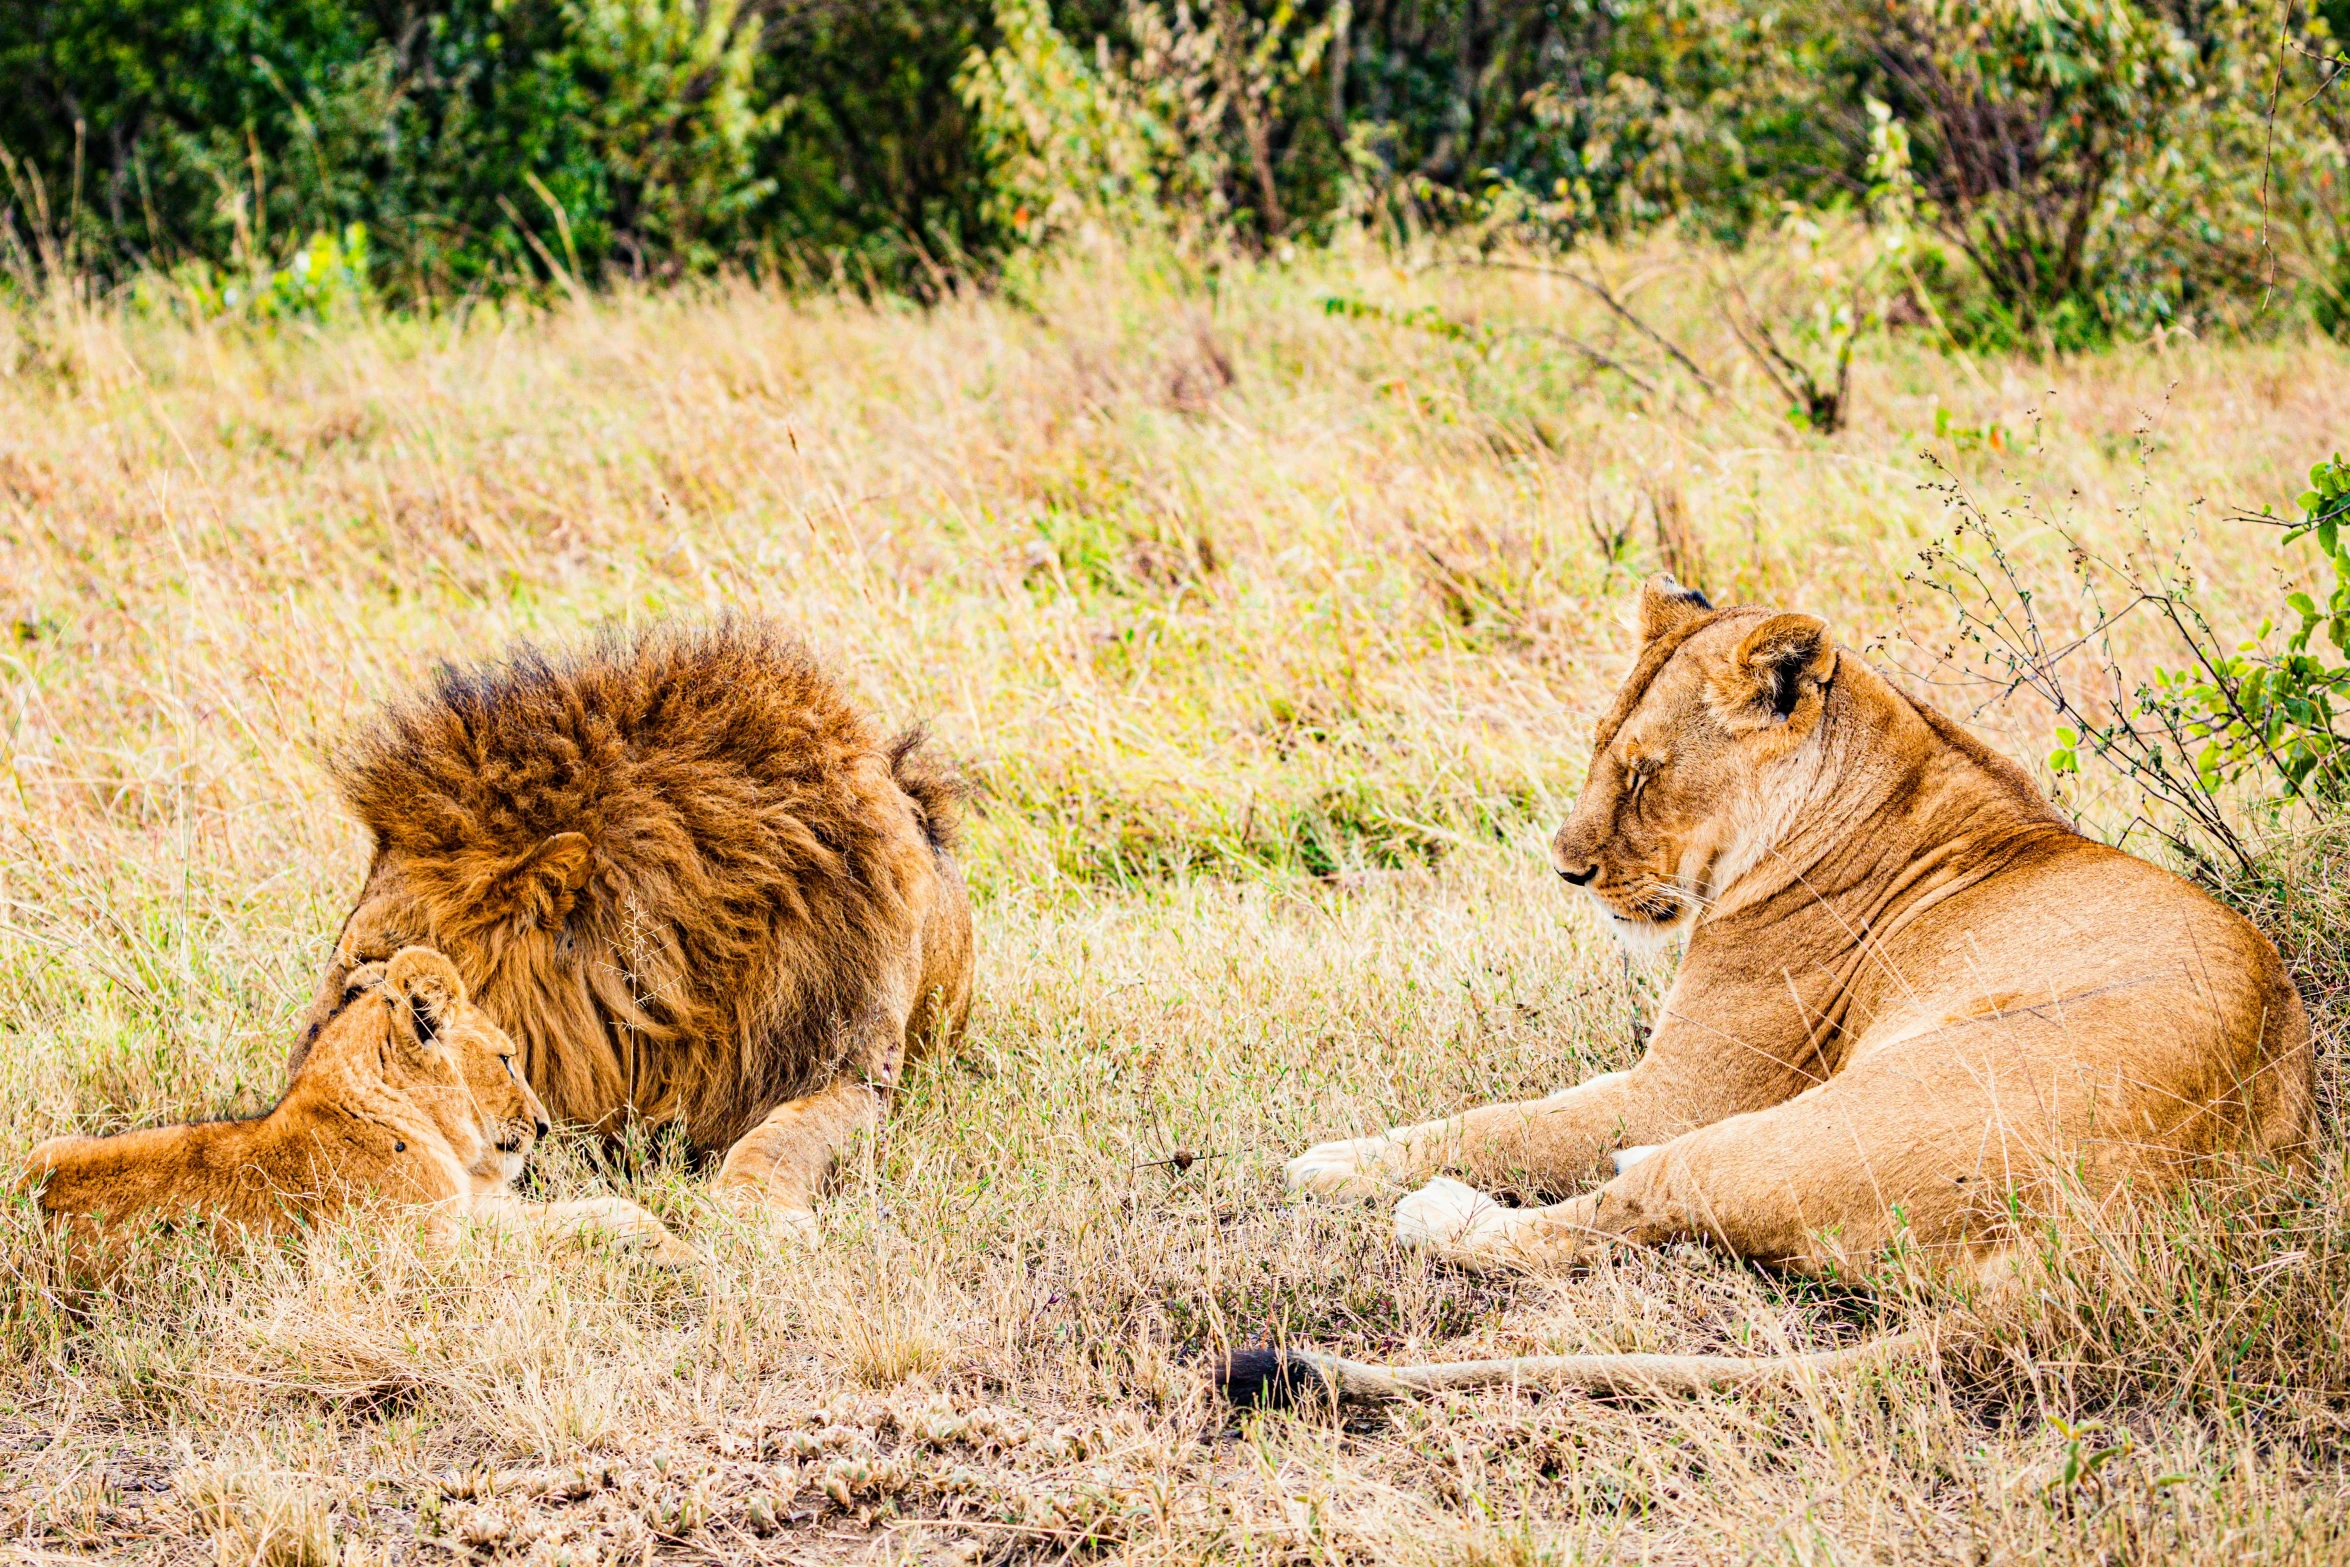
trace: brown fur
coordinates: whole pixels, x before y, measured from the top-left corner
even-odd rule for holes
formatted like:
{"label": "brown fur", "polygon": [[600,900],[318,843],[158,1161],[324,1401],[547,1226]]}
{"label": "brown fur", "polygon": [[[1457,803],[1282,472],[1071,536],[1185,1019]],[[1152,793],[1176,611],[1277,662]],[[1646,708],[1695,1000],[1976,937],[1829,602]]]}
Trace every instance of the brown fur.
{"label": "brown fur", "polygon": [[2180,878],[2075,833],[2022,770],[1836,649],[1818,619],[1749,607],[1719,611],[1661,578],[1643,590],[1641,659],[1601,726],[1585,789],[1554,843],[1554,862],[1631,947],[1652,948],[1685,934],[1688,950],[1639,1063],[1555,1094],[1309,1151],[1289,1167],[1298,1189],[1330,1192],[1387,1190],[1457,1168],[1478,1182],[1570,1190],[1613,1151],[1618,1173],[1595,1191],[1543,1209],[1508,1210],[1459,1181],[1436,1179],[1397,1208],[1398,1235],[1473,1263],[1569,1263],[1606,1240],[1710,1239],[1739,1254],[1809,1272],[1833,1268],[1901,1239],[1993,1278],[2008,1267],[2008,1194],[2036,1203],[2074,1183],[2095,1203],[2126,1187],[2158,1191],[2236,1150],[2297,1159],[2307,1150],[2313,1101],[2311,1038],[2302,1005],[2271,944],[2247,922]]}
{"label": "brown fur", "polygon": [[348,970],[408,941],[428,941],[452,955],[482,1006],[520,1041],[525,1071],[558,1120],[616,1131],[628,1117],[681,1126],[696,1149],[715,1155],[763,1133],[728,1171],[729,1188],[760,1193],[799,1220],[839,1138],[875,1111],[912,1052],[961,1028],[968,1006],[972,951],[968,908],[952,857],[959,791],[910,734],[886,742],[798,643],[766,623],[731,619],[707,628],[611,634],[567,656],[520,646],[499,663],[441,669],[425,693],[388,711],[335,765],[344,797],[375,838],[374,862],[318,991],[320,1016]]}
{"label": "brown fur", "polygon": [[513,1067],[513,1042],[468,1001],[456,969],[439,953],[411,947],[350,973],[279,1104],[259,1119],[178,1125],[100,1137],[57,1137],[35,1146],[20,1187],[38,1188],[41,1211],[65,1224],[76,1253],[93,1262],[111,1262],[125,1233],[149,1219],[197,1218],[221,1238],[240,1232],[267,1239],[374,1200],[433,1210],[432,1236],[445,1244],[462,1218],[570,1230],[608,1228],[674,1262],[693,1257],[652,1215],[618,1197],[558,1205],[521,1203],[509,1189],[546,1123],[544,1110]]}

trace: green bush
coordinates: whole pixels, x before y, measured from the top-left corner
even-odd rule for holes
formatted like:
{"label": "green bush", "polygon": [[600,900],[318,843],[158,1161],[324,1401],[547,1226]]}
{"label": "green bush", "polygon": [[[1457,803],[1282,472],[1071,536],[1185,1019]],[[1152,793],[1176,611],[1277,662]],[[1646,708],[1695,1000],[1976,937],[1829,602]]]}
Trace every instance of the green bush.
{"label": "green bush", "polygon": [[0,0],[0,148],[11,154],[12,188],[0,191],[0,214],[27,255],[47,239],[76,270],[115,280],[195,263],[247,276],[247,296],[320,235],[366,226],[379,287],[396,299],[433,298],[550,279],[556,271],[667,277],[729,261],[823,270],[842,253],[890,284],[914,275],[915,257],[985,247],[977,208],[985,193],[952,81],[965,53],[990,35],[982,8],[943,3],[791,8],[771,27],[738,0],[440,0],[422,9],[332,0],[93,3],[89,0]]}
{"label": "green bush", "polygon": [[1872,101],[1903,128],[1915,181],[1913,287],[1960,346],[2073,350],[2177,325],[2255,327],[2303,307],[2334,331],[2350,320],[2350,235],[2339,198],[2350,151],[2350,100],[2321,88],[2349,17],[2341,0],[2291,14],[2289,38],[2255,0],[1799,0],[792,0],[118,0],[0,0],[0,219],[21,282],[34,255],[109,282],[202,264],[248,299],[319,236],[366,228],[373,289],[395,304],[610,276],[668,278],[733,265],[930,293],[1089,220],[1260,248],[1365,224],[1392,236],[1463,221],[1548,245],[1674,221],[1731,246],[1793,205],[1874,212]]}
{"label": "green bush", "polygon": [[2264,779],[2271,794],[2338,802],[2350,793],[2350,750],[2342,727],[2350,699],[2350,609],[2350,468],[2338,455],[2311,468],[2310,487],[2295,500],[2302,519],[2282,536],[2287,547],[2305,539],[2317,544],[2324,572],[2333,579],[2322,603],[2304,589],[2287,593],[2284,608],[2295,620],[2280,652],[2268,646],[2274,628],[2267,622],[2232,652],[2177,671],[2160,672],[2140,700],[2182,737],[2202,786],[2213,790],[2251,775]]}

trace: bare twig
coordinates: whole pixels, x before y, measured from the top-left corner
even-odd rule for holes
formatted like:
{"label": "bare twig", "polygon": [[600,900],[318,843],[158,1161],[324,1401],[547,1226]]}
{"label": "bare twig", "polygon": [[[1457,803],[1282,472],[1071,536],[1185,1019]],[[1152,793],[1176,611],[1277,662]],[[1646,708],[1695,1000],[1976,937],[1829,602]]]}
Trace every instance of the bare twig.
{"label": "bare twig", "polygon": [[1678,345],[1658,331],[1621,301],[1600,281],[1582,276],[1571,269],[1530,262],[1492,258],[1480,258],[1472,261],[1457,261],[1452,264],[1504,271],[1513,271],[1562,278],[1593,294],[1615,314],[1682,365],[1710,394],[1719,397],[1726,395],[1718,382]]}

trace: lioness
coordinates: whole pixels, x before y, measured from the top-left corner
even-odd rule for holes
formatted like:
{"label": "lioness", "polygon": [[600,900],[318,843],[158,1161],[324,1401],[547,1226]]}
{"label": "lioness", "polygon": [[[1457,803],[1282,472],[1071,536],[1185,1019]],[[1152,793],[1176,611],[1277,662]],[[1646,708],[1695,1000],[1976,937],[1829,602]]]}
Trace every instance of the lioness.
{"label": "lioness", "polygon": [[65,1222],[77,1253],[105,1258],[126,1228],[153,1218],[197,1217],[220,1235],[239,1230],[266,1237],[338,1214],[359,1201],[382,1201],[429,1210],[428,1237],[445,1246],[465,1220],[550,1233],[602,1229],[666,1262],[690,1261],[697,1255],[637,1204],[615,1197],[560,1203],[525,1203],[510,1189],[537,1138],[549,1129],[544,1110],[514,1067],[514,1043],[469,1002],[453,964],[429,948],[409,948],[352,972],[279,1104],[261,1118],[168,1126],[103,1137],[67,1136],[37,1144],[19,1190],[37,1188],[40,1210]]}
{"label": "lioness", "polygon": [[[1609,1241],[1710,1240],[1741,1256],[1811,1273],[1907,1240],[1988,1280],[2006,1268],[2011,1192],[2030,1200],[2060,1178],[2096,1197],[2171,1184],[2227,1149],[2297,1159],[2311,1134],[2313,1060],[2305,1011],[2271,944],[2247,922],[2176,876],[2077,834],[2021,770],[1839,650],[1818,618],[1748,606],[1720,610],[1661,576],[1640,592],[1638,663],[1599,725],[1586,786],[1551,847],[1555,867],[1636,951],[1685,935],[1686,953],[1640,1062],[1549,1096],[1309,1149],[1286,1167],[1296,1191],[1370,1194],[1428,1180],[1395,1210],[1397,1237],[1471,1265],[1568,1265]],[[1570,1190],[1610,1153],[1616,1174],[1595,1190],[1546,1207],[1512,1210],[1457,1179]]]}
{"label": "lioness", "polygon": [[353,970],[414,942],[448,953],[484,1010],[519,1041],[523,1071],[558,1119],[616,1133],[629,1118],[679,1126],[696,1152],[724,1157],[717,1188],[790,1234],[813,1230],[816,1188],[850,1133],[874,1120],[915,1052],[962,1029],[968,1011],[973,957],[970,910],[952,852],[959,793],[922,755],[918,733],[885,741],[795,640],[759,621],[609,635],[567,656],[519,647],[498,663],[441,670],[426,692],[390,709],[334,762],[336,782],[375,842],[367,878],[338,938],[291,1065],[297,1069]]}

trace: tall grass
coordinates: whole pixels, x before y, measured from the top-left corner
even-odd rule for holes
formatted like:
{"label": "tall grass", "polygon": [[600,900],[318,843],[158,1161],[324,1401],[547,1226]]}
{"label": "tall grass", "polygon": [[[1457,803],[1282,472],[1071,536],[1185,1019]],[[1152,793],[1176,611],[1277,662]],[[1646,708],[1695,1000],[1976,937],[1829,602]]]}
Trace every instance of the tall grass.
{"label": "tall grass", "polygon": [[[247,1560],[777,1558],[806,1548],[1187,1560],[2340,1561],[2350,1526],[2340,1466],[2350,1390],[2350,1233],[2335,1118],[2318,1168],[2068,1226],[2036,1295],[1986,1318],[1920,1284],[1877,1296],[1794,1285],[1685,1249],[1551,1281],[1479,1282],[1394,1251],[1381,1213],[1281,1203],[1278,1162],[1303,1144],[1622,1066],[1664,972],[1630,969],[1548,877],[1537,850],[1577,785],[1590,724],[1626,664],[1617,608],[1635,576],[1666,562],[1717,594],[1819,611],[1857,648],[1892,626],[1917,549],[1940,529],[1944,468],[1991,496],[2018,486],[2112,540],[2143,523],[2197,565],[2213,608],[2250,626],[2277,595],[2277,557],[2223,523],[2230,506],[2281,498],[2344,425],[2347,356],[2329,345],[2151,346],[2060,364],[1948,358],[1919,332],[1863,343],[1842,434],[1805,434],[1709,309],[1704,257],[1663,246],[1605,258],[1616,292],[1708,370],[1719,394],[1654,365],[1648,393],[1527,327],[1654,358],[1644,339],[1559,279],[1332,256],[1224,273],[1205,296],[1118,258],[1067,259],[1009,299],[961,299],[926,312],[726,288],[530,313],[261,334],[84,313],[0,384],[0,592],[8,786],[0,791],[0,1162],[43,1136],[257,1108],[276,1091],[291,1019],[363,866],[318,759],[363,713],[439,659],[621,619],[749,607],[798,621],[879,713],[930,722],[982,783],[969,860],[981,903],[981,993],[971,1040],[913,1076],[884,1141],[851,1157],[820,1248],[789,1252],[730,1228],[656,1140],[625,1181],[713,1249],[705,1278],[489,1249],[434,1268],[401,1235],[329,1231],[286,1253],[153,1255],[105,1296],[66,1292],[19,1209],[0,1238],[0,1537],[10,1548]],[[1638,1407],[1505,1394],[1438,1400],[1355,1426],[1212,1407],[1191,1362],[1216,1344],[1290,1336],[1367,1353],[1810,1346],[1946,1309],[1964,1326],[1947,1357],[1857,1384]],[[2340,1023],[2341,844],[2323,832],[2270,842],[2266,879],[2240,890],[2311,977],[2329,1064]],[[1977,722],[2026,759],[2047,748],[2039,715],[1991,708]],[[2137,802],[2097,780],[2067,786],[2088,819],[2119,828]],[[546,1161],[556,1190],[608,1179],[576,1143]],[[1751,285],[1767,308],[1800,309],[1792,263]],[[1424,305],[1478,332],[1427,330]]]}

